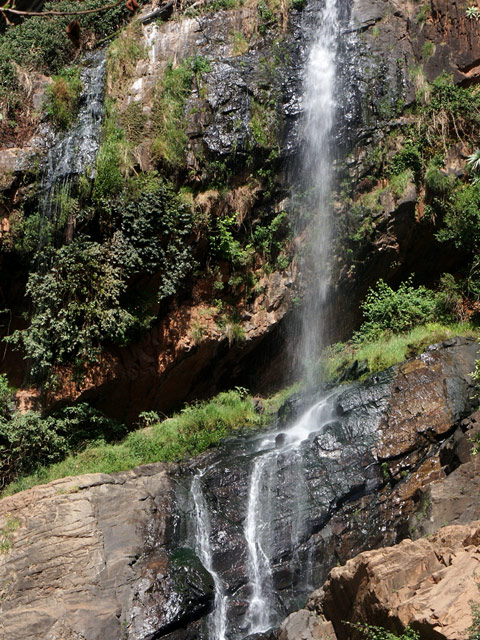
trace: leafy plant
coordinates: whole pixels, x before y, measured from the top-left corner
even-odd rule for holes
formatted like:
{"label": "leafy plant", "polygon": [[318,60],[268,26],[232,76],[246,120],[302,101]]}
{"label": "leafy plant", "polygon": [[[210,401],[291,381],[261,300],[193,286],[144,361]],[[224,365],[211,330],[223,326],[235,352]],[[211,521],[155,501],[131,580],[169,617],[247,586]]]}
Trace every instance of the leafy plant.
{"label": "leafy plant", "polygon": [[86,362],[96,360],[103,347],[108,343],[125,344],[138,332],[149,326],[152,317],[148,310],[150,302],[128,294],[129,278],[139,274],[159,274],[160,282],[153,297],[159,300],[174,294],[194,265],[188,240],[193,225],[191,210],[166,186],[158,180],[152,182],[134,202],[124,196],[106,206],[99,219],[105,230],[103,241],[98,243],[87,236],[80,236],[56,250],[52,247],[45,247],[39,260],[40,271],[30,273],[26,289],[34,307],[29,326],[23,331],[16,331],[8,340],[21,347],[32,362],[31,371],[35,378],[44,379],[56,365],[76,363],[80,371]]}
{"label": "leafy plant", "polygon": [[[253,400],[243,388],[236,389],[221,393],[210,401],[193,403],[172,417],[162,421],[149,420],[148,428],[130,432],[123,441],[110,444],[99,438],[78,452],[69,454],[63,461],[49,464],[50,459],[43,457],[39,459],[30,458],[30,462],[39,462],[45,466],[34,464],[25,472],[31,474],[10,485],[5,493],[12,493],[42,482],[47,482],[57,478],[83,473],[98,472],[110,473],[127,469],[143,464],[160,461],[172,461],[195,455],[219,443],[222,438],[237,430],[261,425],[266,418],[256,412]],[[40,438],[40,454],[45,451],[46,440],[32,434],[33,438]],[[58,448],[50,453],[58,459],[65,456]],[[53,423],[49,422],[49,435],[52,436]]]}
{"label": "leafy plant", "polygon": [[79,99],[83,88],[78,67],[65,68],[59,75],[52,77],[52,83],[47,87],[46,96],[46,113],[58,128],[63,129],[69,128],[73,122],[77,114]]}
{"label": "leafy plant", "polygon": [[392,632],[388,631],[382,627],[366,624],[352,624],[351,626],[362,633],[367,640],[420,640],[420,634],[409,626],[406,627],[400,636]]}
{"label": "leafy plant", "polygon": [[374,339],[386,330],[395,333],[399,333],[410,329],[416,325],[425,323],[436,319],[437,309],[437,302],[434,292],[422,286],[415,288],[412,284],[412,276],[409,279],[401,283],[396,292],[382,280],[378,281],[375,289],[371,288],[361,306],[365,320],[360,329],[355,333],[353,338],[354,342],[361,343]]}
{"label": "leafy plant", "polygon": [[473,5],[469,5],[465,10],[465,14],[468,19],[478,21],[480,18],[480,10],[477,6]]}
{"label": "leafy plant", "polygon": [[[186,124],[184,113],[185,101],[191,90],[194,73],[199,73],[198,58],[189,58],[176,67],[171,63],[166,67],[163,78],[159,82],[155,91],[152,107],[152,117],[154,137],[151,149],[154,158],[169,170],[181,168],[184,158],[187,139],[185,130]],[[193,69],[195,65],[197,72]]]}

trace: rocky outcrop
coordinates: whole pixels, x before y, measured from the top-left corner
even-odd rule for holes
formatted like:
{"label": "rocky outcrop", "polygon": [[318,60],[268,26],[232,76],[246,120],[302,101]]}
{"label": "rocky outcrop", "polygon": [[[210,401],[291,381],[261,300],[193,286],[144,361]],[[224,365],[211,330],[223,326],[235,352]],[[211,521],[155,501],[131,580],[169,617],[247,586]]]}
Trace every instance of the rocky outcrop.
{"label": "rocky outcrop", "polygon": [[[194,552],[195,511],[191,494],[192,474],[202,467],[201,486],[209,514],[213,565],[228,594],[229,633],[235,638],[246,634],[243,621],[250,594],[244,526],[251,468],[258,455],[259,434],[227,441],[219,448],[181,465],[150,465],[118,474],[98,474],[56,481],[0,500],[0,584],[2,589],[0,638],[30,640],[150,640],[165,636],[177,640],[184,637],[202,637],[202,621],[213,606],[213,582]],[[463,456],[460,435],[468,423],[461,418],[470,411],[470,377],[478,347],[474,341],[462,339],[435,346],[419,357],[367,380],[331,392],[331,421],[294,451],[283,451],[271,461],[272,485],[270,512],[272,581],[279,618],[296,607],[299,597],[324,581],[330,568],[371,547],[395,543],[407,535],[411,513],[423,513],[422,491],[437,491],[431,481],[461,473],[462,465],[449,475]],[[332,628],[308,612],[294,615],[285,628],[284,640],[302,633],[306,639],[328,637]],[[300,396],[285,407],[274,434],[280,435],[302,409]],[[399,430],[403,435],[397,448],[391,449],[390,430]],[[468,510],[469,517],[480,516],[475,506]]]}
{"label": "rocky outcrop", "polygon": [[152,638],[200,617],[210,610],[213,600],[213,586],[209,575],[190,551],[167,554],[172,528],[173,487],[168,465],[157,464],[115,475],[97,474],[56,481],[0,501],[0,535],[1,611],[0,638],[30,640],[118,640],[125,637]]}
{"label": "rocky outcrop", "polygon": [[263,293],[247,308],[238,307],[242,334],[240,338],[232,338],[229,334],[230,327],[215,307],[204,303],[185,302],[174,308],[139,341],[123,349],[110,349],[97,365],[89,367],[80,383],[74,381],[73,371],[68,368],[59,371],[62,381],[56,392],[48,395],[47,402],[50,407],[68,402],[87,401],[107,414],[127,422],[135,421],[141,411],[149,409],[166,412],[178,407],[182,402],[210,396],[228,387],[239,385],[249,388],[277,384],[282,374],[275,375],[270,368],[257,376],[258,365],[269,359],[275,363],[280,354],[272,352],[276,337],[272,334],[291,307],[294,279],[291,271],[283,274],[276,273],[262,277]]}
{"label": "rocky outcrop", "polygon": [[[396,546],[363,553],[347,562],[345,566],[332,569],[324,587],[312,595],[307,604],[307,609],[320,613],[333,623],[337,638],[345,640],[362,636],[347,623],[374,624],[397,633],[409,625],[427,640],[460,640],[467,637],[467,629],[472,623],[472,604],[479,601],[477,573],[480,567],[480,520],[470,524],[445,527],[429,538],[414,541],[405,540]],[[283,624],[286,632],[289,623]]]}

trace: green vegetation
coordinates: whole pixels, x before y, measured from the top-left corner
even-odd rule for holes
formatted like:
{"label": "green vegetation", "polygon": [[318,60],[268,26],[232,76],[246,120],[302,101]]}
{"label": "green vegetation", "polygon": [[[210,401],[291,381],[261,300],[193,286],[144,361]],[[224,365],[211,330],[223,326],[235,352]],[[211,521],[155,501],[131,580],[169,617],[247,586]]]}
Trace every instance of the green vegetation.
{"label": "green vegetation", "polygon": [[[192,404],[170,418],[142,429],[129,433],[123,441],[109,444],[99,432],[96,440],[76,453],[70,453],[65,459],[65,450],[58,454],[63,460],[54,464],[47,465],[51,458],[37,460],[37,466],[32,456],[29,460],[31,473],[17,480],[6,488],[3,495],[8,495],[35,485],[70,475],[99,472],[110,473],[127,469],[143,464],[160,461],[173,461],[197,454],[217,444],[226,436],[242,429],[259,426],[267,419],[256,412],[252,398],[248,395],[245,389],[237,388],[234,390],[221,393],[211,401]],[[60,427],[56,427],[56,433],[63,433]],[[25,473],[26,463],[20,472]]]}
{"label": "green vegetation", "polygon": [[165,70],[163,78],[157,85],[152,106],[152,117],[154,138],[151,149],[152,157],[166,169],[170,171],[181,168],[185,158],[185,150],[187,142],[186,127],[184,112],[186,99],[191,91],[193,79],[195,78],[198,89],[202,74],[206,73],[211,69],[208,60],[199,55],[185,60],[176,67],[171,62]]}
{"label": "green vegetation", "polygon": [[371,288],[361,306],[363,316],[365,320],[360,329],[353,335],[353,343],[360,344],[375,340],[385,332],[396,333],[407,331],[416,326],[445,318],[446,313],[443,297],[422,286],[416,288],[412,284],[412,276],[406,281],[401,283],[396,292],[382,280],[378,281],[375,289]]}
{"label": "green vegetation", "polygon": [[53,76],[52,80],[52,84],[47,87],[46,96],[46,112],[48,116],[57,127],[61,129],[66,129],[70,127],[74,120],[77,114],[79,99],[83,87],[81,81],[78,67],[71,67],[62,70],[58,76]]}
{"label": "green vegetation", "polygon": [[[30,324],[25,330],[16,332],[7,340],[21,347],[31,362],[31,374],[40,381],[52,375],[55,365],[76,363],[77,371],[82,371],[86,363],[96,360],[103,346],[110,343],[125,344],[140,331],[149,326],[152,319],[150,306],[174,293],[194,267],[191,246],[186,242],[192,230],[193,220],[192,212],[172,190],[159,179],[151,176],[149,182],[141,181],[138,190],[142,192],[136,197],[122,191],[117,200],[106,202],[100,214],[100,223],[104,229],[103,242],[94,240],[86,234],[78,236],[69,244],[56,249],[52,246],[43,247],[38,257],[39,269],[30,273],[26,289],[33,306]],[[151,299],[139,297],[127,290],[128,280],[136,274],[161,274],[161,281]],[[98,177],[105,181],[100,170]]]}
{"label": "green vegetation", "polygon": [[324,377],[330,380],[336,379],[356,362],[362,363],[361,370],[364,374],[380,371],[421,351],[427,345],[457,335],[480,335],[479,330],[469,323],[456,321],[459,294],[454,279],[448,274],[444,274],[437,293],[422,286],[414,287],[411,278],[401,284],[396,291],[380,279],[375,289],[370,289],[361,306],[365,320],[349,342],[336,344],[326,350],[324,360],[322,364]]}
{"label": "green vegetation", "polygon": [[472,620],[472,624],[468,630],[469,634],[468,636],[468,640],[480,640],[480,605],[476,603],[471,603]]}
{"label": "green vegetation", "polygon": [[232,33],[233,49],[233,55],[237,56],[245,54],[249,49],[249,44],[247,39],[242,31],[235,31]]}
{"label": "green vegetation", "polygon": [[[322,364],[322,375],[324,379],[331,381],[337,380],[348,369],[357,362],[362,373],[362,377],[380,371],[417,354],[422,352],[425,347],[433,343],[457,336],[471,336],[480,337],[479,329],[467,322],[448,324],[430,323],[414,328],[407,332],[396,335],[387,332],[373,341],[362,344],[356,344],[349,342],[335,344],[326,349],[324,362]],[[356,370],[353,377],[357,377]]]}
{"label": "green vegetation", "polygon": [[[10,125],[13,132],[21,112],[28,111],[29,104],[28,81],[23,75],[35,70],[45,74],[60,74],[62,69],[74,60],[75,50],[65,33],[66,27],[73,20],[72,16],[52,16],[47,19],[43,17],[31,17],[17,25],[6,29],[0,36],[0,125]],[[117,7],[93,14],[79,15],[78,19],[84,40],[92,43],[110,35],[125,22],[130,14],[123,3]],[[70,91],[71,86],[67,80],[63,86],[60,82],[55,89],[54,104],[51,115],[60,127],[66,126],[65,117],[68,121],[74,110],[75,100]],[[43,10],[78,11],[78,3],[71,0],[45,2]],[[83,0],[81,9],[92,9],[106,5],[102,0]]]}
{"label": "green vegetation", "polygon": [[259,146],[266,149],[272,149],[278,145],[277,137],[279,132],[278,127],[279,122],[279,117],[277,113],[277,103],[273,97],[264,96],[264,100],[261,102],[253,98],[251,100],[250,109],[251,115],[249,125],[254,139]]}
{"label": "green vegetation", "polygon": [[3,485],[25,474],[30,473],[40,465],[47,465],[64,459],[68,452],[84,446],[86,442],[100,438],[107,440],[119,437],[125,433],[124,427],[107,418],[84,403],[61,410],[51,416],[43,417],[36,412],[16,413],[0,420],[0,474]]}
{"label": "green vegetation", "polygon": [[351,626],[362,633],[367,640],[420,640],[420,634],[409,626],[406,627],[400,636],[392,632],[388,631],[382,627],[365,624],[352,624]]}
{"label": "green vegetation", "polygon": [[16,517],[8,516],[7,520],[5,524],[0,530],[0,554],[6,554],[11,549],[12,545],[12,535],[21,525],[21,521]]}
{"label": "green vegetation", "polygon": [[432,41],[428,40],[423,44],[422,49],[422,56],[424,60],[427,60],[434,54],[435,50],[435,45]]}

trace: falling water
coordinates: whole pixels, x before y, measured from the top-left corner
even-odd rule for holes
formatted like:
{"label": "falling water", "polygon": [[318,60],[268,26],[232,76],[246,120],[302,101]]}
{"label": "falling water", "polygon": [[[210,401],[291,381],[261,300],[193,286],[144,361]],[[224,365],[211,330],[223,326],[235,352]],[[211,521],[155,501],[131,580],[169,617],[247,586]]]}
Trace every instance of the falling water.
{"label": "falling water", "polygon": [[[339,27],[337,0],[327,0],[319,16],[316,35],[308,57],[304,83],[304,116],[302,136],[303,148],[301,171],[301,184],[304,212],[313,217],[309,228],[310,242],[303,268],[304,274],[308,274],[308,303],[303,314],[301,346],[296,353],[307,373],[322,346],[322,325],[321,308],[326,299],[329,279],[328,261],[330,242],[329,199],[331,184],[331,163],[330,142],[335,113],[335,87],[337,42]],[[248,561],[251,595],[247,616],[250,634],[266,631],[272,624],[275,604],[272,600],[271,565],[266,541],[272,533],[272,513],[265,503],[272,493],[272,483],[267,480],[280,455],[290,455],[292,469],[298,479],[293,484],[297,493],[293,502],[297,507],[296,513],[290,514],[292,549],[298,547],[303,531],[304,512],[308,509],[308,498],[304,491],[302,455],[298,449],[302,441],[326,422],[330,414],[328,402],[323,401],[307,411],[287,434],[283,445],[275,452],[266,454],[255,460],[250,479],[245,530],[248,552]]]}
{"label": "falling water", "polygon": [[74,126],[63,135],[57,135],[47,154],[40,186],[40,204],[41,212],[44,218],[50,219],[56,211],[58,197],[70,190],[72,177],[81,175],[88,170],[92,179],[96,156],[99,146],[100,132],[104,111],[103,100],[106,62],[104,52],[99,50],[86,59],[81,74],[83,89],[80,99],[79,111]]}
{"label": "falling water", "polygon": [[312,377],[312,365],[317,360],[323,344],[325,329],[322,309],[326,300],[329,282],[330,224],[330,203],[332,154],[331,141],[336,109],[336,65],[339,29],[338,0],[325,0],[325,6],[319,16],[316,35],[307,60],[303,89],[304,116],[301,135],[302,151],[298,183],[292,197],[294,204],[298,203],[303,219],[310,220],[308,227],[309,240],[303,259],[302,269],[306,291],[300,338],[300,345],[295,346],[300,372]]}
{"label": "falling water", "polygon": [[255,460],[250,478],[247,513],[245,525],[245,538],[247,543],[248,557],[248,568],[252,592],[247,613],[247,619],[249,623],[249,634],[261,633],[271,628],[272,606],[271,598],[272,592],[272,576],[268,548],[268,537],[272,534],[268,526],[271,520],[271,498],[272,482],[268,476],[271,474],[276,456],[276,452],[264,454]]}
{"label": "falling water", "polygon": [[[258,441],[250,472],[243,533],[246,546],[249,595],[243,628],[246,634],[263,633],[277,624],[285,611],[276,599],[273,586],[274,564],[278,558],[272,557],[272,537],[279,533],[274,531],[274,519],[282,512],[282,525],[289,534],[289,545],[293,549],[291,575],[299,574],[301,583],[295,587],[304,595],[313,583],[313,553],[308,546],[302,561],[296,549],[308,538],[309,498],[306,488],[302,444],[314,433],[320,433],[332,418],[332,397],[326,396],[312,407],[285,433],[271,432]],[[302,161],[298,173],[301,177],[292,198],[294,204],[301,202],[300,213],[308,217],[309,247],[303,262],[303,272],[309,289],[303,317],[300,346],[295,350],[304,370],[320,352],[324,330],[320,311],[325,302],[329,283],[329,267],[330,225],[329,198],[331,186],[331,135],[335,117],[335,92],[337,45],[339,31],[338,0],[325,0],[325,5],[319,13],[315,34],[306,65],[303,91],[304,113],[301,135],[303,143]],[[227,622],[228,600],[220,577],[213,567],[208,514],[200,488],[200,477],[196,476],[192,485],[197,517],[197,550],[205,566],[212,574],[216,588],[215,608],[209,640],[229,637]],[[278,493],[279,481],[277,475],[291,473],[293,495],[283,496]],[[294,505],[285,513],[286,504]]]}
{"label": "falling water", "polygon": [[215,570],[213,564],[213,557],[211,543],[211,533],[210,520],[208,510],[202,490],[201,484],[202,472],[195,475],[192,481],[191,490],[191,494],[194,504],[196,529],[195,534],[196,552],[204,566],[213,578],[215,589],[215,595],[214,610],[208,621],[208,636],[209,640],[225,640],[226,620],[226,607],[227,599],[222,581],[219,575]]}

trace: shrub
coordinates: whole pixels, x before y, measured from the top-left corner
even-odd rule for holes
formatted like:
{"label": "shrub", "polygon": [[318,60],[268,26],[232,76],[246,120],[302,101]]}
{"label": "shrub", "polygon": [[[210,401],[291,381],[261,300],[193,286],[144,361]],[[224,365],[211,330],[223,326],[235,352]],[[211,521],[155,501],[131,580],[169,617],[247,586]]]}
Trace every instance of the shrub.
{"label": "shrub", "polygon": [[19,475],[31,472],[40,463],[46,464],[58,461],[66,455],[68,448],[66,438],[57,432],[54,421],[50,419],[42,419],[39,414],[30,411],[24,414],[18,414],[11,420],[0,419],[0,474],[2,481],[2,486],[6,483],[11,481]]}
{"label": "shrub", "polygon": [[[132,468],[140,464],[162,461],[172,461],[197,454],[212,446],[217,445],[226,435],[243,428],[249,428],[262,424],[265,418],[257,413],[252,399],[242,387],[230,391],[224,392],[209,401],[195,403],[186,407],[174,416],[161,422],[157,421],[152,411],[145,416],[148,421],[148,428],[131,432],[122,442],[109,444],[100,438],[90,444],[77,453],[68,455],[64,460],[49,466],[37,467],[32,456],[29,473],[35,470],[33,474],[17,481],[8,488],[7,493],[12,493],[42,482],[47,482],[57,478],[84,473],[102,472],[109,473]],[[65,446],[57,446],[52,455],[58,460],[65,456]],[[55,424],[49,417],[49,433],[55,430]],[[49,464],[50,460],[41,457],[38,461],[45,465]]]}
{"label": "shrub", "polygon": [[382,332],[387,331],[394,333],[399,333],[410,329],[417,325],[435,320],[438,313],[438,302],[434,292],[422,286],[415,288],[412,284],[412,277],[401,283],[396,292],[382,280],[378,281],[375,289],[370,288],[364,301],[361,306],[365,321],[353,337],[353,342],[362,343],[378,338]]}
{"label": "shrub", "polygon": [[46,94],[46,113],[58,128],[63,129],[69,128],[73,122],[77,114],[80,95],[83,88],[78,67],[72,67],[62,71],[59,75],[53,77],[52,84],[48,86]]}
{"label": "shrub", "polygon": [[9,414],[9,406],[13,396],[13,390],[10,386],[8,382],[7,376],[4,374],[0,374],[0,418],[6,418]]}
{"label": "shrub", "polygon": [[41,465],[47,465],[62,460],[73,449],[85,446],[89,442],[98,438],[109,439],[117,438],[125,434],[125,428],[84,403],[63,409],[52,416],[43,417],[38,413],[31,411],[24,413],[17,413],[10,419],[0,417],[0,474],[2,485],[13,480],[20,475],[31,473]]}
{"label": "shrub", "polygon": [[436,236],[441,241],[453,241],[457,247],[472,251],[477,251],[480,246],[480,183],[475,183],[462,186],[455,191],[451,198],[447,209],[443,227]]}
{"label": "shrub", "polygon": [[149,326],[152,319],[149,309],[152,300],[128,293],[129,279],[136,275],[158,273],[160,282],[153,295],[153,303],[174,294],[194,266],[189,238],[193,226],[192,213],[189,207],[166,186],[157,179],[147,186],[134,202],[125,195],[110,203],[100,215],[100,223],[104,229],[103,242],[97,242],[86,236],[75,238],[72,243],[56,249],[46,246],[38,258],[39,271],[30,273],[25,291],[32,301],[33,309],[30,324],[25,330],[15,332],[7,341],[21,346],[32,362],[31,371],[34,378],[45,379],[55,365],[77,363],[79,372],[86,362],[95,361],[103,347],[108,343],[125,344],[136,334]]}
{"label": "shrub", "polygon": [[422,160],[420,151],[417,145],[411,141],[407,141],[403,149],[399,152],[391,159],[388,173],[393,176],[401,174],[407,170],[411,170],[416,177],[422,168]]}

